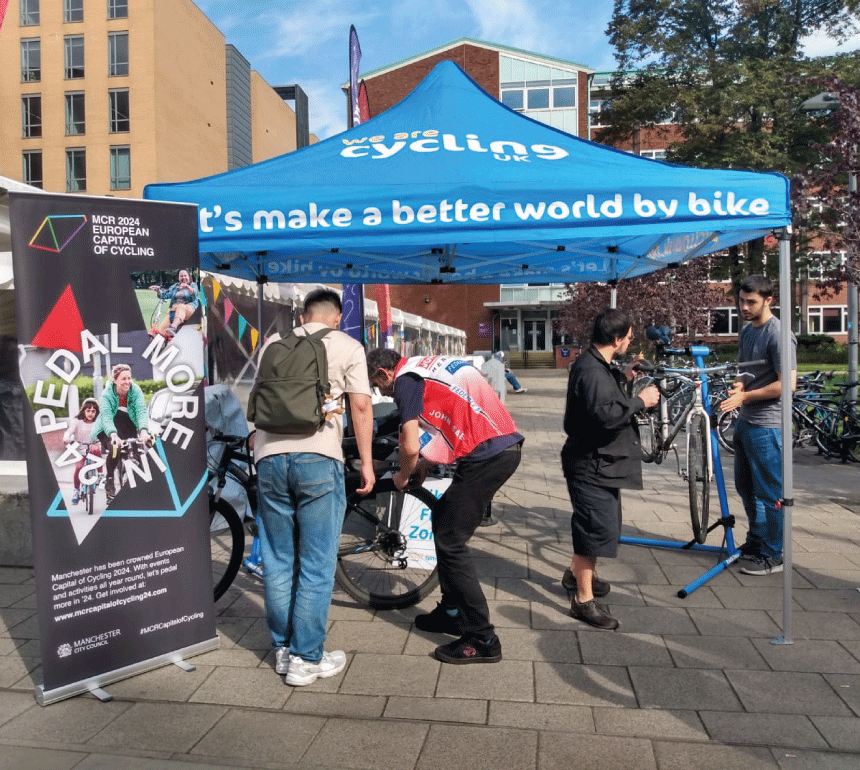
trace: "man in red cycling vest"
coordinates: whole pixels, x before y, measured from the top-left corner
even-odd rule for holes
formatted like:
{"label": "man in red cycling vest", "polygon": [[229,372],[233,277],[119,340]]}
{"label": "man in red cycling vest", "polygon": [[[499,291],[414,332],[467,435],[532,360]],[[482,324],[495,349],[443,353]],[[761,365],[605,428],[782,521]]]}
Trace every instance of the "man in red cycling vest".
{"label": "man in red cycling vest", "polygon": [[489,611],[467,543],[477,529],[492,498],[518,467],[523,436],[517,432],[515,423],[479,370],[463,360],[448,356],[430,356],[405,359],[393,350],[377,349],[367,355],[369,381],[396,401],[401,418],[400,469],[392,479],[398,488],[422,481],[431,465],[456,463],[455,475],[433,515],[432,525],[442,600],[431,613],[418,616],[415,623],[420,630],[458,635],[458,640],[436,648],[435,656],[443,662],[458,664],[500,662],[502,647],[489,618]]}

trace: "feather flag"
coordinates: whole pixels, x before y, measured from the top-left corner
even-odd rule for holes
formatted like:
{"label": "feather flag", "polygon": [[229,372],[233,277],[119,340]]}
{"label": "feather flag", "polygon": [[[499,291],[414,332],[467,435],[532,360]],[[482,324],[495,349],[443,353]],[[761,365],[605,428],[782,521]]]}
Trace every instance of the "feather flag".
{"label": "feather flag", "polygon": [[361,119],[358,104],[358,80],[359,64],[361,57],[361,51],[355,26],[351,24],[349,36],[349,59],[350,79],[351,125],[354,126],[361,124]]}
{"label": "feather flag", "polygon": [[3,21],[5,17],[8,5],[8,0],[0,0],[0,31],[2,28]]}

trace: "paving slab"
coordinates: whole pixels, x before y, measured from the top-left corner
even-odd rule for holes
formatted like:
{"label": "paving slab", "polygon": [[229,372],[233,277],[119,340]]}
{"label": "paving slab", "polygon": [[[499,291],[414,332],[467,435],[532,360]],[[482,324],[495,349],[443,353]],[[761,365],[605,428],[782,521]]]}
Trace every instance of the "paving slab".
{"label": "paving slab", "polygon": [[651,742],[643,739],[596,735],[573,735],[566,733],[546,732],[540,734],[540,751],[538,765],[538,770],[566,770],[573,766],[595,767],[601,770],[658,770]]}
{"label": "paving slab", "polygon": [[399,723],[395,729],[369,730],[367,722],[359,720],[336,719],[329,721],[323,726],[302,758],[304,763],[329,765],[342,768],[355,768],[359,770],[377,770],[382,766],[391,770],[413,770],[424,745],[428,730],[427,725],[407,722]]}
{"label": "paving slab", "polygon": [[537,764],[537,732],[500,727],[494,728],[436,724],[431,726],[415,770],[437,770],[441,768],[463,767],[472,770],[497,770],[503,767],[507,770],[534,770]]}
{"label": "paving slab", "polygon": [[765,714],[732,713],[717,711],[701,711],[700,716],[711,738],[717,742],[758,745],[776,745],[785,747],[814,748],[826,749],[830,747],[810,718],[803,715],[788,715],[779,713]]}
{"label": "paving slab", "polygon": [[822,675],[810,673],[726,670],[725,674],[747,711],[761,713],[797,714],[831,716],[851,716],[851,711]]}

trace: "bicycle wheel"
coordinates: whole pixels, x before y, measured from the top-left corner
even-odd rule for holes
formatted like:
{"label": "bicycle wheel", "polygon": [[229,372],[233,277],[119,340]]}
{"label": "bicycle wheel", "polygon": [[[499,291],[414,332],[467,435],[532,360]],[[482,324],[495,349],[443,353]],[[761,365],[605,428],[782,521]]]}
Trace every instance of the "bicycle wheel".
{"label": "bicycle wheel", "polygon": [[85,486],[85,508],[87,515],[94,515],[94,501],[96,485],[95,483],[90,483]]}
{"label": "bicycle wheel", "polygon": [[340,541],[335,576],[339,585],[354,599],[375,609],[401,609],[415,604],[430,593],[438,584],[435,551],[432,544],[431,517],[438,500],[429,490],[419,487],[396,491],[390,481],[382,481],[367,498],[350,494]]}
{"label": "bicycle wheel", "polygon": [[210,530],[210,542],[214,596],[215,602],[225,593],[234,580],[242,562],[245,543],[245,532],[240,516],[230,504],[223,500],[216,500],[210,495],[209,500]]}
{"label": "bicycle wheel", "polygon": [[636,414],[636,421],[638,426],[642,461],[648,463],[654,462],[657,457],[659,449],[658,445],[659,441],[659,434],[657,426],[657,414],[646,412],[641,412]]}
{"label": "bicycle wheel", "polygon": [[733,435],[740,411],[736,409],[729,412],[724,412],[720,414],[717,420],[717,437],[720,447],[728,452],[733,454],[734,450],[733,443]]}
{"label": "bicycle wheel", "polygon": [[709,508],[709,494],[710,480],[708,471],[707,444],[706,432],[708,428],[706,418],[700,414],[692,414],[688,430],[687,476],[689,491],[691,522],[694,536],[697,543],[704,544],[707,535]]}

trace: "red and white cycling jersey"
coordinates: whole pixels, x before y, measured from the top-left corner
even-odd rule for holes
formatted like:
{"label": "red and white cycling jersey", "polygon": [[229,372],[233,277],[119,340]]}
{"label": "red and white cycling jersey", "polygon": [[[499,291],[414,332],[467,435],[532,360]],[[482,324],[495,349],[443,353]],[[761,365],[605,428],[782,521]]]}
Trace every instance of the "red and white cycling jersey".
{"label": "red and white cycling jersey", "polygon": [[419,418],[421,449],[421,455],[432,462],[450,464],[472,452],[479,444],[491,438],[509,435],[517,431],[514,421],[479,370],[465,361],[451,356],[420,356],[402,360],[396,372],[397,377],[407,373],[420,376],[424,381],[424,408]]}

